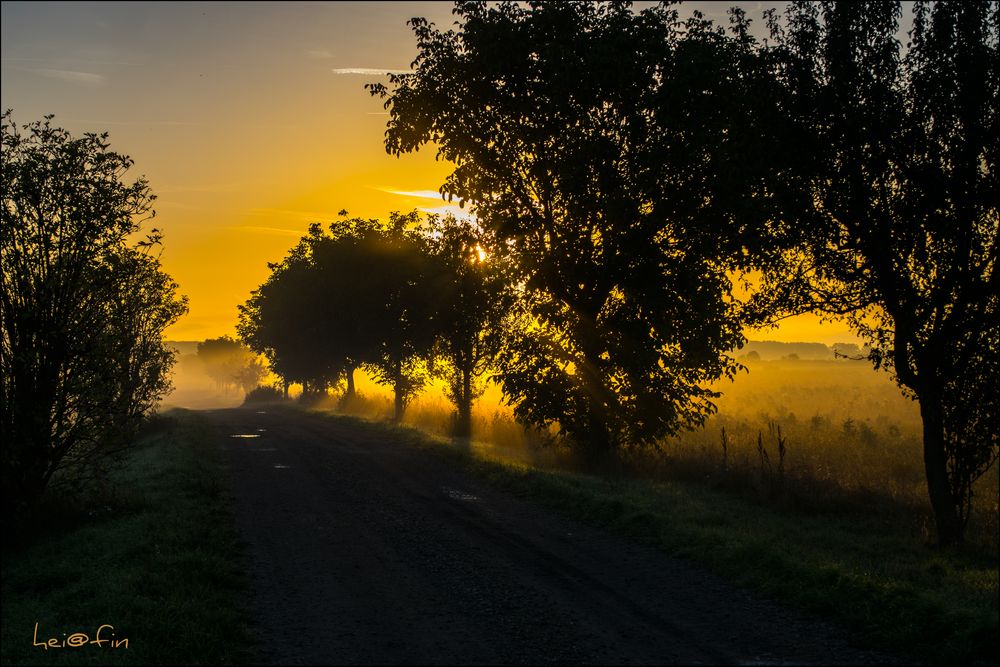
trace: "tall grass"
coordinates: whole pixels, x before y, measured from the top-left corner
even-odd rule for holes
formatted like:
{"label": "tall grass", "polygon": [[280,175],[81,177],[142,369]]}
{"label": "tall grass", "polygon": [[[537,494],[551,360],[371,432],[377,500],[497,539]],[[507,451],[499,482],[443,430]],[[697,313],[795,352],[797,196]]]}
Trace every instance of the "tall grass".
{"label": "tall grass", "polygon": [[[658,457],[638,457],[661,473],[677,478],[702,479],[742,491],[762,500],[778,501],[812,511],[847,509],[856,512],[881,512],[907,522],[915,535],[930,540],[933,522],[929,506],[923,464],[921,425],[917,403],[905,397],[884,373],[876,373],[865,363],[842,361],[773,361],[751,363],[748,374],[715,387],[724,393],[718,404],[719,412],[701,429],[679,435],[664,443]],[[996,556],[998,548],[998,469],[996,465],[975,484],[974,508],[966,539]],[[779,431],[785,453],[779,454]]]}
{"label": "tall grass", "polygon": [[[747,372],[713,387],[724,394],[717,402],[718,411],[702,428],[681,433],[660,443],[656,449],[625,452],[622,471],[629,475],[703,482],[760,502],[804,512],[879,513],[908,526],[915,539],[931,540],[933,523],[928,502],[922,459],[921,423],[916,403],[905,397],[886,374],[873,371],[867,363],[841,360],[749,361]],[[572,469],[578,465],[570,448],[516,422],[497,388],[492,386],[473,409],[472,448],[510,460],[544,468]],[[998,549],[998,470],[996,466],[977,483],[967,540],[995,556]],[[456,413],[438,385],[432,385],[408,407],[403,422],[436,436],[451,437]],[[393,403],[385,389],[364,377],[358,377],[358,394],[349,406],[331,396],[316,407],[375,420],[391,420]]]}

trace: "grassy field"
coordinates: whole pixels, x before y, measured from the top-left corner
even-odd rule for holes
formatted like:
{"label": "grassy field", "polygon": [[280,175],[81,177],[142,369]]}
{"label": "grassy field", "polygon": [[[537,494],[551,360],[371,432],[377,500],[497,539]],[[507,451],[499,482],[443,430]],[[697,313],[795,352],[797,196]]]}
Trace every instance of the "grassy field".
{"label": "grassy field", "polygon": [[[662,441],[658,451],[627,452],[619,469],[604,477],[582,474],[569,447],[543,446],[541,439],[517,425],[494,388],[475,407],[473,444],[460,452],[448,447],[431,448],[499,485],[574,516],[701,562],[731,579],[846,624],[873,646],[892,649],[919,661],[997,663],[1000,632],[997,610],[998,524],[998,466],[978,481],[965,548],[943,552],[933,546],[934,532],[922,465],[921,425],[916,404],[904,396],[886,374],[874,372],[867,363],[841,360],[775,360],[747,362],[748,372],[715,387],[724,393],[706,427]],[[432,388],[410,406],[404,422],[417,429],[403,436],[419,446],[448,443],[453,408]],[[376,385],[358,383],[367,398],[353,402],[352,415],[383,420],[391,414],[391,401]]]}
{"label": "grassy field", "polygon": [[494,447],[462,446],[415,429],[332,415],[333,419],[353,419],[357,428],[372,429],[436,455],[520,497],[704,565],[731,580],[846,626],[867,646],[895,653],[913,661],[936,663],[996,664],[998,659],[998,578],[996,557],[978,547],[944,551],[931,547],[892,517],[876,512],[859,515],[806,511],[748,501],[744,496],[699,483],[592,475],[536,467],[500,456]]}
{"label": "grassy field", "polygon": [[[929,506],[922,460],[921,424],[916,403],[904,397],[886,373],[874,372],[868,363],[842,360],[748,361],[748,372],[740,373],[735,382],[723,381],[714,387],[724,394],[717,402],[719,411],[700,429],[682,433],[661,443],[658,452],[628,452],[625,463],[629,473],[654,479],[696,482],[763,504],[806,511],[856,515],[878,514],[891,519],[922,543],[933,539],[933,521]],[[500,457],[546,469],[563,470],[577,468],[571,451],[565,447],[547,447],[516,423],[493,386],[474,408],[473,439]],[[977,548],[997,557],[1000,508],[1000,467],[995,466],[977,482],[967,540]],[[433,435],[449,436],[454,409],[434,386],[419,397],[406,412],[405,423]],[[351,414],[371,419],[386,419],[393,413],[391,400],[380,387],[363,378],[358,384],[365,398],[355,401]]]}
{"label": "grassy field", "polygon": [[[240,664],[253,657],[244,615],[240,607],[245,584],[218,450],[209,444],[200,420],[192,413],[176,412],[157,419],[131,454],[126,467],[117,473],[110,488],[88,498],[53,495],[34,515],[26,530],[4,546],[2,572],[2,664],[166,664],[189,663]],[[35,623],[39,644],[53,637],[60,644],[77,632],[95,640],[98,627],[106,623],[100,638],[114,641],[99,645],[45,649],[35,645]]]}

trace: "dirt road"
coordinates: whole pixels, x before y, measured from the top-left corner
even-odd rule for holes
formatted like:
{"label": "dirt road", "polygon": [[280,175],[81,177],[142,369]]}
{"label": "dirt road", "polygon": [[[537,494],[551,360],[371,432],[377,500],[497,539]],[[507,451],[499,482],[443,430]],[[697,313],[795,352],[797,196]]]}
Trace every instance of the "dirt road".
{"label": "dirt road", "polygon": [[269,408],[206,412],[227,452],[240,531],[249,551],[257,634],[266,659],[281,664],[401,663],[420,664],[508,663],[687,664],[865,664],[885,660],[849,646],[844,633],[749,594],[688,563],[576,523],[491,488],[432,456],[341,421]]}

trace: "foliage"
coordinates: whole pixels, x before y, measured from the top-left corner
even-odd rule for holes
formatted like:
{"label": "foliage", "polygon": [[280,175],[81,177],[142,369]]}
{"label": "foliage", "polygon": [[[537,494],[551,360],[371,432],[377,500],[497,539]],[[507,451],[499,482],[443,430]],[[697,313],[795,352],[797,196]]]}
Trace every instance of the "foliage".
{"label": "foliage", "polygon": [[463,437],[471,436],[472,404],[484,393],[486,376],[497,366],[512,324],[510,315],[516,296],[502,258],[487,256],[483,249],[483,232],[475,223],[449,215],[442,218],[430,217],[428,232],[430,251],[444,272],[445,280],[438,286],[435,329],[437,334],[433,356],[435,374],[447,381],[446,395],[458,410],[454,434]]}
{"label": "foliage", "polygon": [[284,400],[284,393],[280,388],[272,386],[267,386],[261,385],[247,392],[243,404],[275,402]]}
{"label": "foliage", "polygon": [[440,31],[423,19],[410,21],[419,46],[412,74],[390,75],[390,85],[369,85],[390,113],[385,149],[396,156],[435,143],[440,156],[458,165],[442,187],[443,194],[471,204],[487,235],[487,251],[510,262],[513,283],[523,286],[522,315],[529,323],[513,340],[498,377],[522,420],[541,425],[557,424],[566,435],[600,453],[632,443],[650,443],[680,428],[697,426],[715,409],[705,383],[734,373],[738,366],[727,353],[742,342],[742,321],[734,303],[729,270],[746,266],[750,256],[771,253],[782,233],[775,223],[783,172],[760,156],[784,149],[768,141],[777,132],[766,106],[775,89],[747,43],[745,20],[736,15],[732,39],[699,16],[681,23],[675,10],[663,6],[634,14],[625,3],[457,3],[458,30]]}
{"label": "foliage", "polygon": [[123,180],[133,160],[110,150],[106,135],[89,133],[78,139],[51,124],[51,117],[17,128],[8,110],[2,117],[2,208],[0,220],[0,258],[2,262],[0,375],[2,379],[2,473],[5,509],[21,507],[37,499],[57,470],[65,470],[65,481],[101,472],[123,452],[142,420],[168,390],[173,354],[162,344],[162,332],[186,310],[186,301],[176,295],[177,284],[161,271],[157,252],[161,236],[155,228],[139,243],[129,241],[153,215],[151,190],[143,177],[130,184]]}
{"label": "foliage", "polygon": [[240,310],[239,334],[253,349],[267,355],[273,370],[287,382],[303,382],[309,390],[323,391],[346,375],[350,394],[353,387],[353,370],[362,364],[381,382],[394,388],[397,420],[407,405],[429,379],[426,359],[434,342],[433,315],[445,274],[435,267],[424,237],[416,228],[420,215],[392,213],[385,224],[374,219],[348,218],[345,210],[326,232],[317,223],[281,263],[271,265],[272,274]]}
{"label": "foliage", "polygon": [[394,394],[394,419],[400,420],[407,405],[422,389],[429,378],[426,360],[434,341],[435,332],[433,323],[437,294],[440,290],[443,273],[433,262],[423,236],[417,228],[421,216],[415,211],[409,214],[391,213],[386,224],[368,224],[358,239],[356,261],[365,266],[365,279],[350,285],[339,285],[342,295],[364,306],[360,315],[366,335],[366,345],[370,351],[365,366],[377,381],[392,387]]}
{"label": "foliage", "polygon": [[896,38],[900,8],[897,3],[795,3],[786,12],[784,25],[774,13],[769,17],[774,45],[765,51],[787,91],[780,110],[806,158],[799,166],[809,205],[793,215],[804,235],[801,246],[788,254],[781,269],[771,273],[760,302],[783,313],[811,311],[845,315],[868,344],[874,366],[889,368],[901,386],[920,403],[923,418],[925,471],[941,543],[960,542],[971,504],[973,482],[997,460],[999,397],[994,385],[1000,372],[1000,316],[996,264],[998,236],[997,192],[998,4],[985,2],[916,4],[909,46],[904,55]]}

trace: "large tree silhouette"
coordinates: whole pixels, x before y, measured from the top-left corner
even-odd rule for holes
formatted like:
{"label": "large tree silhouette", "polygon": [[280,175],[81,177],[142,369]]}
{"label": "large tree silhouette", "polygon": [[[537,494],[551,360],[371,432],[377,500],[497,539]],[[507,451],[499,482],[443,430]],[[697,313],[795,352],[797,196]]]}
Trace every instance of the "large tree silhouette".
{"label": "large tree silhouette", "polygon": [[923,423],[924,458],[929,494],[941,543],[960,542],[969,512],[973,482],[996,461],[998,448],[998,396],[995,383],[1000,373],[1000,315],[998,311],[998,126],[998,4],[971,2],[917,3],[908,51],[903,56],[896,35],[901,10],[897,3],[796,3],[787,10],[784,22],[771,15],[774,46],[768,51],[787,90],[781,115],[796,132],[794,140],[808,159],[800,164],[810,204],[795,217],[806,238],[801,250],[788,254],[782,271],[771,274],[764,291],[768,309],[845,314],[870,345],[874,365],[891,369],[898,383],[919,402]]}
{"label": "large tree silhouette", "polygon": [[706,383],[735,372],[737,364],[726,353],[743,342],[728,270],[741,267],[779,233],[765,221],[783,219],[773,211],[780,175],[763,155],[776,131],[765,108],[773,88],[749,45],[743,21],[731,39],[698,16],[681,24],[675,11],[661,7],[634,14],[625,4],[568,3],[456,3],[457,29],[441,32],[421,18],[411,21],[419,50],[410,74],[390,76],[390,85],[371,85],[371,93],[383,97],[390,114],[385,148],[396,155],[433,143],[456,167],[441,192],[469,203],[494,240],[488,252],[510,259],[514,281],[524,287],[526,316],[533,323],[514,338],[499,377],[520,418],[536,424],[552,424],[597,454],[631,443],[650,443],[679,428],[699,425],[714,409]]}
{"label": "large tree silhouette", "polygon": [[133,239],[152,214],[153,195],[146,180],[124,181],[132,159],[111,151],[105,134],[76,137],[50,123],[51,117],[17,128],[9,111],[3,114],[0,190],[0,262],[3,268],[0,295],[0,388],[0,458],[5,511],[20,509],[38,498],[58,470],[66,481],[101,473],[125,451],[142,420],[168,390],[173,353],[163,346],[162,332],[186,310],[185,300],[176,295],[177,284],[160,269],[157,249],[161,237],[155,229],[137,244]]}

